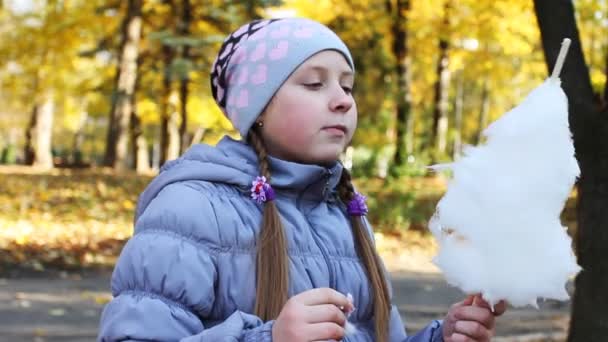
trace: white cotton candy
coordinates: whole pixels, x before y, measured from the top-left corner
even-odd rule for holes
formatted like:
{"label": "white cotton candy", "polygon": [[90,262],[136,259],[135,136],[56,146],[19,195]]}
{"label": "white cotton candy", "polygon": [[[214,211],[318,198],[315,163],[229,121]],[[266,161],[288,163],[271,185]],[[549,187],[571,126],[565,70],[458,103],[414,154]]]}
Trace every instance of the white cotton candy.
{"label": "white cotton candy", "polygon": [[347,296],[348,301],[352,304],[353,304],[353,309],[350,311],[346,313],[346,316],[347,320],[345,324],[345,335],[348,336],[356,333],[358,331],[357,330],[356,326],[349,322],[348,319],[354,311],[354,299],[351,293],[348,293]]}
{"label": "white cotton candy", "polygon": [[355,325],[347,321],[345,324],[345,335],[348,336],[353,334],[357,332],[357,329]]}
{"label": "white cotton candy", "polygon": [[568,278],[579,271],[571,246],[571,241],[560,221],[560,214],[579,173],[569,128],[567,99],[557,80],[549,79],[533,90],[523,102],[490,125],[484,132],[488,142],[477,147],[468,147],[460,160],[435,169],[450,169],[453,174],[445,194],[439,202],[435,213],[429,223],[429,228],[439,243],[439,252],[433,261],[441,270],[449,283],[458,287],[467,293],[479,293],[492,305],[504,299],[514,306],[536,305],[538,298],[565,300],[570,298],[564,288]]}
{"label": "white cotton candy", "polygon": [[[353,309],[349,311],[345,312],[346,316],[346,320],[344,328],[344,335],[347,336],[351,336],[357,332],[358,330],[355,325],[349,322],[348,320],[350,316],[354,311],[354,299],[351,293],[348,293],[347,296],[348,301],[352,304],[353,304]],[[338,341],[332,340],[327,341],[330,342],[336,342]],[[344,310],[344,307],[340,307],[341,310]]]}

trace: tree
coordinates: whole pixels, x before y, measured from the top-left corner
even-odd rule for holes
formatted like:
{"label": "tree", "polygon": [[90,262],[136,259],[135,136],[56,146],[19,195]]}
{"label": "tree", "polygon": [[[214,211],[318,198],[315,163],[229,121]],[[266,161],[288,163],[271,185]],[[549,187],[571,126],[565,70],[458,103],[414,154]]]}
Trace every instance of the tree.
{"label": "tree", "polygon": [[478,127],[477,132],[475,138],[475,143],[478,144],[482,142],[483,134],[484,129],[488,126],[489,120],[490,108],[491,100],[490,95],[489,80],[489,76],[482,76],[483,78],[481,89],[480,100],[480,104],[478,120]]}
{"label": "tree", "polygon": [[[189,84],[190,80],[189,73],[190,70],[186,70],[180,77],[179,98],[181,106],[180,111],[181,122],[179,129],[179,133],[181,141],[179,154],[183,153],[188,146],[189,141],[187,133],[188,122],[187,107],[189,92]],[[183,37],[189,37],[191,33],[190,27],[192,22],[192,9],[190,0],[182,0],[181,20],[179,24],[179,34]],[[191,48],[189,44],[185,44],[182,46],[181,57],[182,61],[188,63],[191,57],[190,52]]]}
{"label": "tree", "polygon": [[[23,17],[16,18],[16,22],[22,22],[23,30],[31,35],[32,39],[25,44],[29,50],[35,52],[32,57],[34,63],[29,64],[23,63],[23,77],[31,83],[27,92],[31,100],[31,111],[30,118],[25,130],[24,160],[27,165],[31,165],[45,169],[53,168],[52,147],[52,130],[54,118],[55,99],[54,94],[54,79],[51,70],[57,61],[57,54],[53,47],[56,42],[52,37],[52,32],[58,29],[53,23],[63,9],[62,6],[58,6],[52,1],[46,6],[42,6],[30,16],[38,25],[26,24]],[[11,56],[13,61],[18,63],[23,61],[24,56],[18,53]]]}
{"label": "tree", "polygon": [[406,29],[407,17],[407,13],[411,9],[409,0],[397,0],[393,7],[392,0],[387,0],[386,3],[387,10],[393,18],[391,28],[393,42],[392,43],[392,51],[396,59],[395,75],[397,80],[396,132],[396,148],[393,163],[394,168],[404,165],[405,159],[405,155],[411,152],[412,148],[411,143],[407,144],[408,137],[411,135],[411,112],[410,77],[410,59],[408,54],[407,33]]}
{"label": "tree", "polygon": [[454,135],[453,144],[452,159],[457,160],[461,156],[462,150],[462,130],[463,118],[464,96],[464,83],[461,71],[457,75],[456,93],[454,101]]}
{"label": "tree", "polygon": [[161,39],[162,48],[163,72],[161,99],[160,154],[160,163],[161,165],[170,160],[176,159],[179,155],[181,145],[178,124],[178,112],[179,106],[177,94],[173,86],[173,65],[175,61],[177,52],[175,47],[172,43],[176,19],[176,15],[177,9],[175,3],[171,0],[164,0],[163,2],[168,8],[168,13],[166,13],[164,27],[168,32],[168,36]]}
{"label": "tree", "polygon": [[128,159],[129,127],[134,105],[134,95],[137,76],[137,61],[139,50],[139,44],[142,27],[142,0],[129,0],[126,14],[123,22],[121,36],[121,43],[115,81],[115,91],[110,112],[104,164],[120,170],[128,168]]}
{"label": "tree", "polygon": [[26,129],[25,162],[28,165],[32,165],[44,169],[49,169],[53,167],[53,159],[51,151],[52,141],[52,131],[54,112],[54,102],[52,90],[47,90],[42,92],[37,92],[32,111],[30,121]]}
{"label": "tree", "polygon": [[[66,6],[56,1],[49,1],[34,7],[32,13],[14,17],[15,23],[21,24],[21,34],[25,34],[31,38],[21,42],[15,43],[15,47],[22,48],[10,56],[11,61],[19,65],[22,72],[23,81],[30,82],[27,93],[31,106],[30,118],[25,130],[25,138],[24,157],[26,165],[33,165],[40,168],[48,169],[53,167],[52,145],[52,135],[55,110],[57,103],[57,90],[60,86],[61,72],[70,67],[63,68],[62,60],[70,55],[73,40],[66,40],[65,50],[56,49],[57,44],[61,44],[62,38],[66,37],[65,31],[70,31],[71,22],[62,25],[57,23],[58,19],[70,9]],[[66,79],[65,83],[70,83]]]}
{"label": "tree", "polygon": [[150,168],[150,162],[148,154],[148,145],[143,133],[141,121],[137,112],[136,113],[137,108],[133,107],[134,111],[131,116],[130,128],[133,154],[135,159],[134,162],[135,166],[135,170],[139,173],[147,172]]}
{"label": "tree", "polygon": [[608,335],[608,294],[608,253],[606,247],[608,243],[608,212],[606,208],[608,200],[608,144],[605,140],[608,135],[608,109],[600,106],[594,94],[588,67],[585,61],[578,30],[573,3],[568,0],[534,0],[535,11],[540,29],[547,67],[552,70],[563,38],[567,37],[573,40],[561,75],[562,85],[569,99],[569,119],[574,141],[576,156],[582,173],[578,181],[577,226],[575,241],[578,260],[583,269],[577,276],[568,341],[573,342],[604,341]]}
{"label": "tree", "polygon": [[441,23],[441,30],[439,40],[439,56],[437,62],[437,79],[434,86],[435,96],[432,131],[431,132],[431,140],[433,144],[434,159],[445,154],[447,145],[448,115],[448,96],[450,76],[449,63],[449,54],[450,38],[449,34],[450,28],[450,17],[452,13],[452,9],[453,5],[450,0],[445,0],[444,7],[443,19]]}

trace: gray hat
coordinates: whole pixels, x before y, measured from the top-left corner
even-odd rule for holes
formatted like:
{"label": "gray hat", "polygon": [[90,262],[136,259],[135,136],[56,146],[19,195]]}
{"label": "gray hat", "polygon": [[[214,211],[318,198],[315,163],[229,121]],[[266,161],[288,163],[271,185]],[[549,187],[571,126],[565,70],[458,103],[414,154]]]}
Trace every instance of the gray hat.
{"label": "gray hat", "polygon": [[211,75],[211,83],[213,98],[244,139],[255,121],[287,78],[305,61],[316,53],[325,50],[335,50],[342,53],[354,71],[354,62],[346,45],[335,33],[325,26],[313,20],[300,18],[256,20],[241,27],[226,38],[213,65]]}

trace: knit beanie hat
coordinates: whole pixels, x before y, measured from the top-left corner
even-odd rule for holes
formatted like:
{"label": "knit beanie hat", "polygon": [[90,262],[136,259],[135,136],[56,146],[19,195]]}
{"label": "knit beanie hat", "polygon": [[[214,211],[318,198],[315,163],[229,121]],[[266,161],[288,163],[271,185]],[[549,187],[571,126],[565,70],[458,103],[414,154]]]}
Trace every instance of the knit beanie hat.
{"label": "knit beanie hat", "polygon": [[213,65],[210,78],[213,98],[244,139],[246,139],[248,131],[284,82],[302,63],[315,54],[324,50],[335,50],[343,54],[354,72],[353,59],[346,45],[335,33],[325,26],[313,20],[301,18],[256,20],[244,25],[229,35],[223,43]]}

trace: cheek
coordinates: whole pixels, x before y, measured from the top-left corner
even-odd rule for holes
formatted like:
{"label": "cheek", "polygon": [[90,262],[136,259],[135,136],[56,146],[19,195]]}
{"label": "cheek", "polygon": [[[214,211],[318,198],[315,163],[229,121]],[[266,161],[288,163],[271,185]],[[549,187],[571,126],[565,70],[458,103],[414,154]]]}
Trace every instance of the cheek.
{"label": "cheek", "polygon": [[312,118],[307,112],[306,110],[298,109],[285,110],[280,117],[276,118],[273,124],[273,131],[285,140],[296,142],[294,141],[302,142],[308,138],[312,133],[313,123],[311,122]]}
{"label": "cheek", "polygon": [[355,107],[353,112],[349,114],[348,121],[347,119],[349,130],[348,142],[349,141],[350,141],[355,133],[356,130],[358,125],[358,115],[357,108]]}

